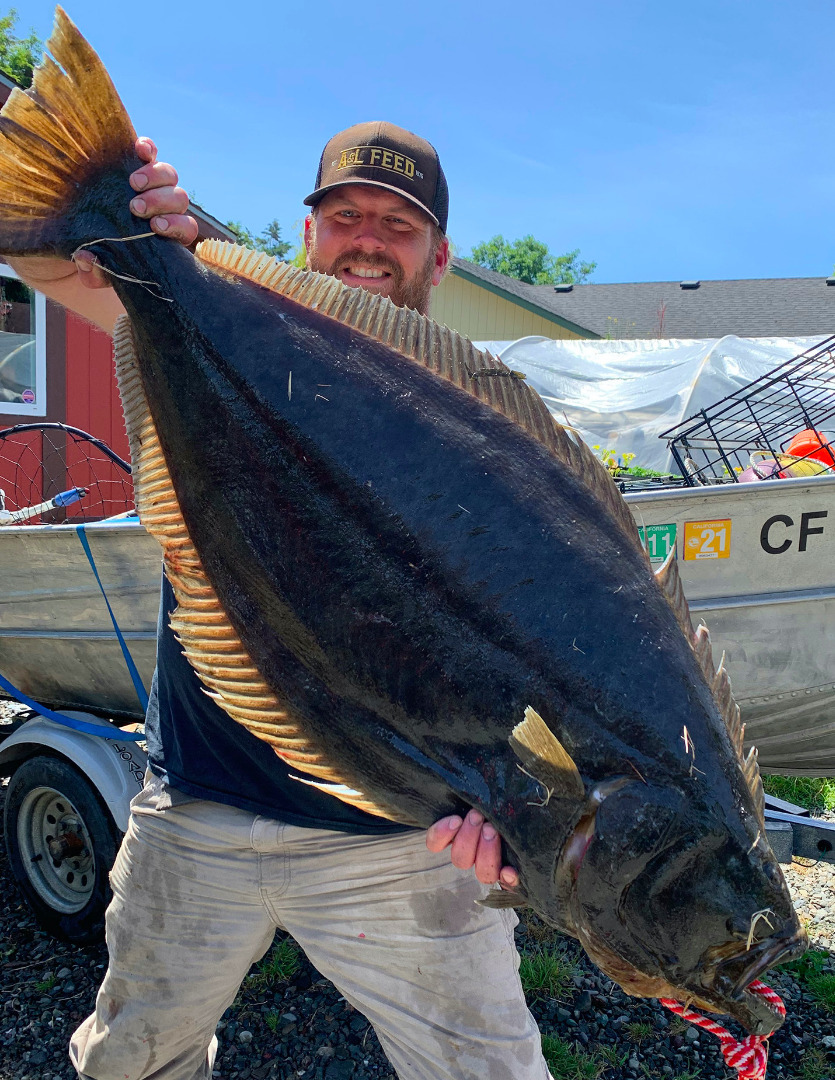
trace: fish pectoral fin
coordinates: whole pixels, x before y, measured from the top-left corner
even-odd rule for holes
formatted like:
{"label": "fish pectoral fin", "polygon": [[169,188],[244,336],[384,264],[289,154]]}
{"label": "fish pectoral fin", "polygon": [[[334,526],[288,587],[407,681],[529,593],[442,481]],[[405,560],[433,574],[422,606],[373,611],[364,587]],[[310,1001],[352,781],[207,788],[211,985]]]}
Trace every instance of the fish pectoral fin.
{"label": "fish pectoral fin", "polygon": [[511,748],[531,775],[548,789],[549,795],[554,794],[559,797],[583,802],[586,797],[585,787],[575,762],[538,713],[532,707],[526,707],[524,720],[515,726],[509,738]]}
{"label": "fish pectoral fin", "polygon": [[[361,792],[343,783],[333,782],[317,782],[291,773],[287,773],[290,779],[317,789],[328,795],[332,796],[349,805],[375,816],[395,820],[393,814],[397,812],[391,807],[381,805],[371,799]],[[411,821],[407,824],[416,824]]]}
{"label": "fish pectoral fin", "polygon": [[289,778],[300,783],[316,788],[325,793],[337,796],[342,798],[347,797],[359,799],[363,799],[366,797],[362,793],[343,784],[339,783],[319,782],[310,780],[288,772]]}
{"label": "fish pectoral fin", "polygon": [[520,889],[497,888],[492,890],[482,899],[476,902],[484,907],[496,909],[517,908],[529,906],[529,900],[526,894]]}

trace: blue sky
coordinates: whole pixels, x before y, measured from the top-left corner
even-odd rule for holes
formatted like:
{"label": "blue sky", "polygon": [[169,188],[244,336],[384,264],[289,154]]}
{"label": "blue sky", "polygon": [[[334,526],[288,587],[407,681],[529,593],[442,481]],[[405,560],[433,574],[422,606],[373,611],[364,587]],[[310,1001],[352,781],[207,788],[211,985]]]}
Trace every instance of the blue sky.
{"label": "blue sky", "polygon": [[[321,147],[334,132],[362,120],[388,119],[427,137],[439,151],[451,188],[449,233],[460,255],[498,232],[510,240],[531,232],[557,253],[580,247],[582,257],[599,263],[593,281],[606,282],[830,275],[835,261],[831,151],[835,109],[830,66],[835,17],[831,3],[761,0],[550,3],[439,2],[372,4],[318,0],[316,4],[149,0],[133,6],[94,0],[65,0],[65,7],[104,60],[139,133],[150,135],[180,172],[181,182],[215,217],[240,220],[255,232],[277,217],[289,239],[305,211],[301,200],[312,190]],[[17,0],[19,35],[33,28],[43,38],[51,29],[53,5],[45,0]]]}

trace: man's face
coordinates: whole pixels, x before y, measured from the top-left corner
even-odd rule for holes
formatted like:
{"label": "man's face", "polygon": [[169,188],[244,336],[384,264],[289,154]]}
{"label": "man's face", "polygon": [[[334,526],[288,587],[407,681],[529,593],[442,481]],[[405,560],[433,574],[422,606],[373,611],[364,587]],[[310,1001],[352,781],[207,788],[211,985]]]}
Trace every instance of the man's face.
{"label": "man's face", "polygon": [[390,297],[393,303],[427,313],[432,286],[440,282],[449,259],[449,245],[445,237],[439,241],[433,222],[420,208],[393,192],[368,185],[350,184],[328,191],[306,223],[307,268],[335,276],[345,284]]}

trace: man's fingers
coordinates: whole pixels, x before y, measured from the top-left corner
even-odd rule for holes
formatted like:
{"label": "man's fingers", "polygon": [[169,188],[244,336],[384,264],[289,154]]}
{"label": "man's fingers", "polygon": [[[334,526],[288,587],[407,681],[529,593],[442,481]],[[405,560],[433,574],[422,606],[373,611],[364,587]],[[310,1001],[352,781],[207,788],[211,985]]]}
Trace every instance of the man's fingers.
{"label": "man's fingers", "polygon": [[95,257],[92,253],[83,250],[75,253],[74,260],[78,273],[78,279],[84,287],[93,289],[110,288],[112,284],[108,277],[97,265]]}
{"label": "man's fingers", "polygon": [[162,216],[151,218],[150,225],[152,230],[160,235],[176,240],[187,246],[191,244],[198,238],[198,223],[193,217],[186,215],[176,215],[166,214]]}
{"label": "man's fingers", "polygon": [[189,199],[185,190],[178,186],[178,175],[176,169],[168,163],[156,161],[157,149],[152,140],[142,137],[136,141],[135,147],[137,155],[145,164],[130,176],[130,183],[136,194],[130,203],[131,212],[136,216],[147,220],[152,231],[188,246],[196,240],[198,235],[198,225],[195,219],[187,214]]}
{"label": "man's fingers", "polygon": [[[148,220],[151,230],[163,236],[174,239],[188,246],[197,239],[198,231],[197,221],[186,213],[189,203],[188,196],[184,189],[174,186],[150,187],[133,198],[130,203],[131,212],[136,216]],[[176,179],[176,174],[172,169],[171,173]],[[133,178],[139,174],[134,172]]]}
{"label": "man's fingers", "polygon": [[501,868],[501,844],[500,839],[494,827],[486,822],[481,829],[475,861],[475,871],[477,879],[484,884],[493,884],[498,881]]}
{"label": "man's fingers", "polygon": [[143,136],[138,138],[135,143],[135,152],[142,162],[151,163],[155,161],[157,154],[157,148],[154,142],[148,137]]}
{"label": "man's fingers", "polygon": [[503,887],[514,888],[519,884],[519,876],[517,870],[512,867],[503,867],[500,872],[499,878],[499,882]]}
{"label": "man's fingers", "polygon": [[493,826],[477,811],[471,810],[465,819],[455,815],[440,819],[427,830],[426,845],[429,851],[437,853],[451,846],[451,862],[460,869],[475,869],[476,878],[484,884],[499,884],[505,887],[512,888],[519,884],[518,872],[511,866],[501,867],[501,839]]}
{"label": "man's fingers", "polygon": [[470,810],[466,816],[452,843],[451,852],[451,860],[453,865],[461,869],[469,869],[474,866],[484,817],[477,810]]}
{"label": "man's fingers", "polygon": [[175,168],[168,163],[152,162],[135,171],[129,178],[131,186],[135,191],[139,192],[155,188],[175,188],[178,182],[178,174]]}
{"label": "man's fingers", "polygon": [[131,212],[136,216],[148,219],[158,215],[184,215],[187,209],[189,201],[188,196],[184,189],[174,186],[153,187],[133,197],[130,202]]}
{"label": "man's fingers", "polygon": [[428,850],[434,853],[441,852],[451,844],[462,823],[462,818],[456,814],[442,819],[435,823],[427,830],[426,839],[426,845]]}

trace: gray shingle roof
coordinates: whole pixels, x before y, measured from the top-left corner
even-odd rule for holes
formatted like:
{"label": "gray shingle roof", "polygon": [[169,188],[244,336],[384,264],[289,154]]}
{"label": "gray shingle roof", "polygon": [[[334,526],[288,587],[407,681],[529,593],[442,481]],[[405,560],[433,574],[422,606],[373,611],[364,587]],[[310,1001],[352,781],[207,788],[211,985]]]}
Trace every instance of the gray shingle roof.
{"label": "gray shingle roof", "polygon": [[570,292],[556,292],[553,286],[532,286],[486,269],[467,260],[453,259],[453,270],[492,289],[498,289],[595,336],[615,338],[716,338],[731,334],[743,337],[822,335],[835,334],[835,287],[827,286],[825,278],[752,279],[701,281],[697,289],[682,289],[679,282],[666,282],[575,285]]}

